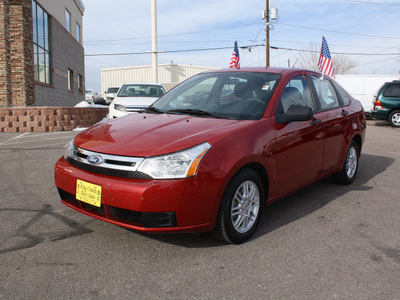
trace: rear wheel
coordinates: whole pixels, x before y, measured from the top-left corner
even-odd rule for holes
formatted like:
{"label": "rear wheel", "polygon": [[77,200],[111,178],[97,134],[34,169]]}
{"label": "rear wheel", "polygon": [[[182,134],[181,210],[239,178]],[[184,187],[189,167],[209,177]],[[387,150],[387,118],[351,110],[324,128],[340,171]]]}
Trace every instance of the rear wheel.
{"label": "rear wheel", "polygon": [[345,162],[341,171],[333,175],[334,180],[338,183],[342,184],[347,185],[353,182],[356,176],[358,168],[359,152],[358,146],[356,142],[352,141],[350,144],[347,154]]}
{"label": "rear wheel", "polygon": [[389,114],[388,120],[391,126],[396,127],[400,127],[400,110],[395,110]]}
{"label": "rear wheel", "polygon": [[250,169],[244,169],[238,172],[228,185],[225,191],[221,204],[216,224],[212,233],[214,237],[225,242],[238,244],[247,240],[253,235],[260,220],[261,212],[264,207],[265,201],[264,191],[261,179],[256,172]]}

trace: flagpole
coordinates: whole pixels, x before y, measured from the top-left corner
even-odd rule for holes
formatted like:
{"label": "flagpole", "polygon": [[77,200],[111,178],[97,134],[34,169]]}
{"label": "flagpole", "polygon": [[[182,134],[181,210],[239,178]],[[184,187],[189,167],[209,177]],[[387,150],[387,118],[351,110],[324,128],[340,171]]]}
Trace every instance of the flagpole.
{"label": "flagpole", "polygon": [[269,67],[270,65],[270,49],[269,32],[269,0],[266,0],[266,12],[265,16],[266,22],[266,67]]}

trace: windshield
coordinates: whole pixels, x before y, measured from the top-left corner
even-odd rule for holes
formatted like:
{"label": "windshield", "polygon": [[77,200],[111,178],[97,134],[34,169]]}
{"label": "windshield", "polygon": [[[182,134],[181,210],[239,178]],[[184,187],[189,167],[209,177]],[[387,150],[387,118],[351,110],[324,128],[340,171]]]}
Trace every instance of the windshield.
{"label": "windshield", "polygon": [[128,84],[124,84],[119,91],[117,96],[120,97],[155,97],[157,98],[161,96],[165,93],[165,91],[162,86],[156,85],[146,85]]}
{"label": "windshield", "polygon": [[85,94],[93,94],[93,91],[89,90],[87,90],[86,89]]}
{"label": "windshield", "polygon": [[257,120],[263,117],[266,108],[269,102],[275,87],[281,76],[280,74],[261,72],[240,72],[230,73],[213,73],[196,75],[179,85],[153,104],[148,111],[156,113],[185,114],[207,117],[212,117],[242,120]]}
{"label": "windshield", "polygon": [[119,89],[120,88],[108,88],[107,93],[117,93]]}

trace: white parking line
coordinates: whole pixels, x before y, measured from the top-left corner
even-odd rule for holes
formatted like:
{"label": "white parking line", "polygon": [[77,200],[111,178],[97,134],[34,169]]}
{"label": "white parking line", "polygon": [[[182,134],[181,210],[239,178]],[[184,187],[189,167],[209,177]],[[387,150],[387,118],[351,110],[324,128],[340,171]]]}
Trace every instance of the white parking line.
{"label": "white parking line", "polygon": [[[71,136],[57,137],[45,139],[30,140],[18,141],[7,143],[7,145],[13,145],[22,144],[31,143],[44,142],[58,140],[71,139],[76,135],[73,135]],[[1,143],[0,146],[2,145]],[[11,141],[10,139],[9,141]]]}
{"label": "white parking line", "polygon": [[0,146],[5,144],[11,141],[22,137],[28,134],[29,134],[29,132],[25,132],[27,133],[24,133],[20,135],[5,141],[1,143],[0,142]]}

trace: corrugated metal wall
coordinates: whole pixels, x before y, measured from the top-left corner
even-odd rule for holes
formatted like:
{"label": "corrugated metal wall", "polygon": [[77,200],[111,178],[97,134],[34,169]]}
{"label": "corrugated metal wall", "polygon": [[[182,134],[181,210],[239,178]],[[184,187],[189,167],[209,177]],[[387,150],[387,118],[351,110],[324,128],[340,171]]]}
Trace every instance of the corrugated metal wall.
{"label": "corrugated metal wall", "polygon": [[[141,82],[152,83],[152,66],[137,66],[135,67],[130,67],[106,69],[101,69],[101,93],[104,93],[108,87],[119,87],[125,83],[136,83]],[[158,66],[158,72],[159,82],[165,85],[167,89],[196,74],[206,71],[216,69],[209,67],[204,67],[188,65],[165,64]]]}

